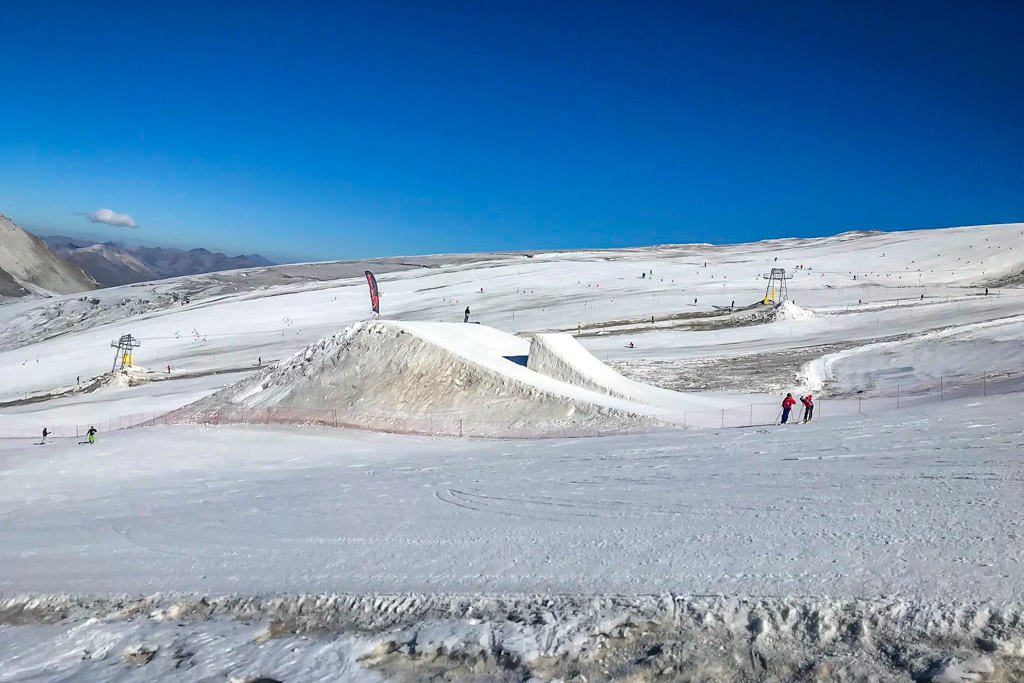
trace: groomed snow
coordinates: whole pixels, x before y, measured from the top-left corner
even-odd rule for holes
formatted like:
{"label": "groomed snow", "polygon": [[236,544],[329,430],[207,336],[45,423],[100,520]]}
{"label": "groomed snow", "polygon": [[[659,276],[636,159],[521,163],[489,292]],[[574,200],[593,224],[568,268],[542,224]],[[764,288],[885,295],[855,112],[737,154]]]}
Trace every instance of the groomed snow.
{"label": "groomed snow", "polygon": [[869,598],[896,594],[923,599],[1013,600],[1024,591],[1024,497],[1020,496],[1020,424],[1024,398],[1014,393],[781,428],[659,433],[574,440],[489,442],[390,436],[361,432],[186,427],[133,429],[102,435],[95,446],[78,446],[73,438],[38,447],[23,441],[0,440],[0,508],[6,513],[0,535],[3,592],[140,593],[169,590],[214,593],[318,592],[653,593],[668,592],[738,595],[823,595]]}

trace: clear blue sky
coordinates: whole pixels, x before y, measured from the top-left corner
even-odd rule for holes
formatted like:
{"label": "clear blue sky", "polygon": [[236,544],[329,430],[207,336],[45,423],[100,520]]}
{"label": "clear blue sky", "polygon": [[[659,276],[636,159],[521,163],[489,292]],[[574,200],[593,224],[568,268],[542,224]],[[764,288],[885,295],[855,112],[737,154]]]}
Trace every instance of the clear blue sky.
{"label": "clear blue sky", "polygon": [[[51,232],[89,232],[135,240],[261,253],[275,259],[314,259],[459,251],[620,246],[692,241],[731,242],[779,236],[823,235],[850,229],[902,229],[1024,220],[1024,2],[745,2],[644,4],[623,2],[307,3],[137,2],[6,2],[0,17],[0,210],[28,227]],[[132,215],[139,229],[90,224],[80,213],[101,208]]]}

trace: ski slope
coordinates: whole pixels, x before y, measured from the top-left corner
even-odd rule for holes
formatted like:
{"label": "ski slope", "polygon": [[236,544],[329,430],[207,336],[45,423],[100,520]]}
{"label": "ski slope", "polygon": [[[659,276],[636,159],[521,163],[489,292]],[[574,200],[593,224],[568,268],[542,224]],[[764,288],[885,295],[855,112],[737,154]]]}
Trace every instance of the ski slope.
{"label": "ski slope", "polygon": [[[460,661],[479,659],[486,679],[567,674],[554,663],[588,671],[595,680],[652,675],[671,664],[686,679],[720,666],[714,680],[787,681],[794,667],[842,656],[845,669],[905,682],[927,670],[955,673],[963,661],[1016,681],[1024,642],[1024,627],[1014,604],[1024,588],[1019,458],[1022,399],[1014,396],[783,428],[544,441],[443,440],[356,432],[184,427],[131,430],[103,436],[94,447],[62,442],[40,448],[0,440],[0,504],[6,515],[0,531],[3,607],[23,625],[0,625],[0,662],[9,679],[225,680],[242,675],[371,681],[394,675],[431,676],[430,661],[456,672]],[[642,663],[655,646],[675,655],[653,671]],[[916,653],[895,665],[884,654],[897,643]],[[133,664],[141,647],[152,651],[149,664]],[[677,642],[690,642],[690,654],[673,650]],[[126,593],[146,599],[97,599]]]}
{"label": "ski slope", "polygon": [[[191,277],[0,306],[0,433],[0,452],[0,680],[342,680],[479,676],[479,680],[625,679],[790,681],[812,670],[821,680],[1020,680],[1024,637],[1017,602],[1022,590],[1020,432],[1024,394],[936,396],[898,409],[890,388],[952,377],[1019,376],[1024,224],[896,233],[861,233],[736,245],[680,245],[608,251],[436,256],[379,273],[383,319],[369,322],[366,284],[352,264],[314,264]],[[785,391],[825,396],[821,421],[782,427],[726,429],[725,412],[763,400],[773,412]],[[95,447],[64,437],[36,446],[41,429],[166,411],[186,425],[102,431]],[[209,423],[272,410],[332,411],[359,428]],[[484,425],[469,440],[393,434],[415,419]],[[129,332],[139,339],[132,382],[110,381],[111,341]],[[793,306],[775,313],[760,306],[769,268],[786,267]],[[853,397],[851,411],[829,411],[829,399]],[[596,434],[601,438],[486,438]],[[701,410],[722,418],[694,422]]]}

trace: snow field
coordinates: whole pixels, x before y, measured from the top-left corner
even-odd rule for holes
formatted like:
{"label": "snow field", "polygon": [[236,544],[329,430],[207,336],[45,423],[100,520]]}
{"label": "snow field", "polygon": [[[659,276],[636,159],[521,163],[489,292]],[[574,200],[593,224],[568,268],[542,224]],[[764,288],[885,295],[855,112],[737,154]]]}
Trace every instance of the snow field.
{"label": "snow field", "polygon": [[659,434],[562,441],[449,441],[358,433],[185,427],[119,431],[86,448],[60,442],[35,451],[16,442],[0,442],[0,567],[0,671],[6,680],[226,680],[268,675],[281,680],[374,680],[449,675],[464,680],[570,679],[575,670],[591,680],[877,680],[882,681],[1015,680],[1023,674],[1024,622],[1016,601],[1024,587],[1019,459],[1024,397],[1014,395],[782,429]]}
{"label": "snow field", "polygon": [[[359,278],[293,280],[267,271],[258,285],[198,277],[95,292],[96,303],[67,296],[0,307],[0,403],[76,385],[110,370],[110,340],[130,332],[144,342],[134,360],[157,373],[171,363],[176,379],[0,408],[0,432],[174,409],[198,400],[205,411],[315,411],[332,402],[386,430],[418,417],[498,420],[537,435],[536,426],[630,432],[600,439],[459,440],[304,427],[158,427],[103,433],[95,446],[0,439],[0,676],[0,680],[226,680],[267,675],[283,680],[409,680],[443,674],[462,680],[582,679],[745,680],[1009,681],[1023,678],[1019,597],[1024,589],[1020,463],[1024,393],[985,396],[992,384],[962,390],[979,373],[995,374],[998,390],[1020,392],[1020,289],[1005,286],[1024,270],[1024,224],[732,245],[492,256],[379,276],[385,321],[366,324],[366,284]],[[669,392],[629,380],[600,362],[718,361],[765,357],[758,371],[799,352],[779,386],[869,397],[819,401],[820,424],[720,430],[756,418],[748,393]],[[794,306],[769,325],[740,320],[740,313],[707,317],[713,306],[745,306],[763,299],[765,271],[786,267]],[[931,403],[897,410],[891,384],[931,386],[952,376],[962,389],[914,396]],[[706,406],[705,432],[648,429]],[[167,298],[188,289],[188,306],[168,304]],[[467,304],[481,325],[460,324]],[[505,358],[525,355],[532,339],[528,368]],[[238,375],[195,376],[212,370],[238,370]]]}
{"label": "snow field", "polygon": [[[389,273],[380,279],[384,317],[412,321],[460,321],[466,304],[474,310],[474,319],[507,331],[528,332],[575,329],[575,323],[600,325],[615,319],[641,320],[686,311],[709,311],[712,305],[745,304],[763,299],[765,282],[760,276],[773,266],[783,266],[794,273],[790,295],[802,307],[844,309],[862,299],[870,304],[899,300],[914,301],[924,292],[927,304],[951,295],[975,312],[975,321],[996,315],[993,310],[1017,311],[1012,289],[981,303],[974,295],[980,289],[962,289],[981,280],[1005,278],[1024,270],[1024,226],[1019,224],[890,234],[850,234],[822,240],[780,240],[746,245],[671,247],[595,252],[544,253],[533,256],[497,255],[490,261]],[[193,277],[96,291],[90,295],[103,303],[94,307],[73,296],[0,307],[0,365],[7,380],[0,389],[0,400],[74,383],[75,376],[94,377],[107,369],[108,342],[129,331],[144,342],[138,353],[140,362],[155,369],[167,365],[195,371],[255,365],[257,357],[278,360],[365,317],[367,308],[365,285],[359,277],[321,283],[311,290],[309,282],[263,285],[247,292],[241,283],[205,285],[188,306],[161,304],[175,291],[197,287],[211,278]],[[653,332],[639,339],[635,331],[586,341],[587,347],[602,360],[628,357],[624,342],[636,339],[643,354],[685,354],[696,344],[696,353],[730,353],[732,348],[814,343],[820,337],[872,338],[886,333],[885,323],[901,328],[930,329],[904,310],[895,315],[873,310],[864,315],[829,316],[828,320],[800,321],[800,329],[777,324],[772,331],[738,328],[716,332]],[[60,302],[95,308],[101,313],[76,312],[70,325],[61,324],[71,313],[56,314]],[[56,324],[63,335],[22,346]],[[938,317],[948,321],[959,302],[953,301]],[[898,284],[903,276],[915,282],[913,289]],[[654,274],[641,281],[638,270]]]}
{"label": "snow field", "polygon": [[1024,316],[1015,316],[985,322],[954,326],[917,335],[911,339],[871,344],[823,356],[807,364],[803,369],[808,387],[819,390],[827,386],[832,394],[851,394],[858,391],[893,394],[898,385],[909,394],[919,387],[932,388],[941,376],[952,387],[967,381],[978,383],[986,373],[993,380],[1024,375]]}
{"label": "snow field", "polygon": [[1024,589],[1019,425],[1024,399],[1015,393],[772,429],[656,433],[587,439],[516,441],[469,441],[390,436],[364,432],[186,427],[134,429],[102,435],[94,447],[63,441],[40,447],[9,440],[0,442],[0,507],[6,514],[0,530],[0,589],[3,593],[144,594],[159,591],[248,594],[326,592],[650,594],[667,591],[692,594],[837,596],[870,599],[894,594],[912,600],[1013,602]]}

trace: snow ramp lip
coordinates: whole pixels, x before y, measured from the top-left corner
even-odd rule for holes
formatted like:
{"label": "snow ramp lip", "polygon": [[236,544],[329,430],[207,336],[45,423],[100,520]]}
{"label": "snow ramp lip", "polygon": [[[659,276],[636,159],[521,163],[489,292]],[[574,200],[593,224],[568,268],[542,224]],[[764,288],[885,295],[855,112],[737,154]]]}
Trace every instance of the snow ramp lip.
{"label": "snow ramp lip", "polygon": [[687,394],[660,388],[627,378],[606,365],[595,357],[570,334],[538,334],[533,337],[528,363],[528,368],[537,372],[584,389],[649,407],[662,415],[664,419],[689,411],[696,412],[741,408],[749,405],[748,401],[722,396],[711,396],[700,394]]}

